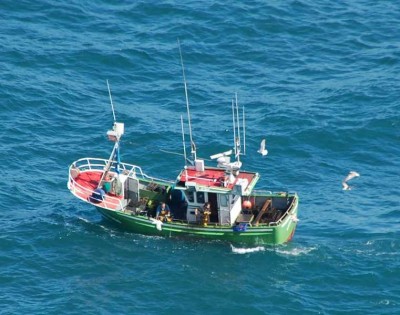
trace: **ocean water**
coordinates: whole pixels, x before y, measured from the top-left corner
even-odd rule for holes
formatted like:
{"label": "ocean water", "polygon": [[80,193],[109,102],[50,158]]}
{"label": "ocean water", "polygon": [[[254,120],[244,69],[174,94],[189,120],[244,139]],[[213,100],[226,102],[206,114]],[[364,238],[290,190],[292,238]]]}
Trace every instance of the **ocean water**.
{"label": "ocean water", "polygon": [[[1,151],[0,314],[400,314],[400,85],[399,5],[397,1],[237,1],[230,3],[223,1],[23,1],[3,0],[0,4],[0,47]],[[300,197],[299,224],[292,242],[278,246],[236,247],[230,243],[143,236],[123,231],[101,217],[93,208],[75,199],[66,188],[69,163],[81,157],[109,157],[111,146],[104,135],[113,122],[106,81],[110,83],[117,120],[125,122],[126,131],[122,145],[123,161],[140,165],[150,175],[174,179],[183,164],[183,157],[160,151],[182,152],[180,116],[185,115],[186,107],[178,44],[180,39],[188,86],[194,140],[200,156],[206,157],[232,147],[231,101],[236,92],[246,112],[246,155],[242,159],[245,169],[259,171],[262,177],[257,188],[297,191]],[[341,182],[351,169],[362,175],[349,182],[353,190],[342,191]],[[256,151],[262,138],[267,138],[268,155],[262,158]]]}

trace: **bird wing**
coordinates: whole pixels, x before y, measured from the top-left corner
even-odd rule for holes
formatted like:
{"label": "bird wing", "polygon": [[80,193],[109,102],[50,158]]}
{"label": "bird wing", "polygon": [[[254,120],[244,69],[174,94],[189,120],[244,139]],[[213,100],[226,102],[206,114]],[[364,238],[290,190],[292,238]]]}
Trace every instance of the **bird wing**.
{"label": "bird wing", "polygon": [[352,179],[352,178],[360,176],[359,173],[355,172],[356,171],[351,171],[344,180],[344,182],[346,182]]}
{"label": "bird wing", "polygon": [[266,140],[264,139],[263,139],[260,144],[260,147],[259,152],[261,152],[265,150],[265,144]]}

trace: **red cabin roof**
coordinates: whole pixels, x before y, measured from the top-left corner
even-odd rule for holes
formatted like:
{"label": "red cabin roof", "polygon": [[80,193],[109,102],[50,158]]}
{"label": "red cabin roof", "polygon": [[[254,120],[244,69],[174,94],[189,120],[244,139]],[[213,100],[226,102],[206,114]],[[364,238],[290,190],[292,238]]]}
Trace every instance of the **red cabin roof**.
{"label": "red cabin roof", "polygon": [[248,183],[244,189],[246,189],[249,187],[254,187],[259,177],[258,173],[244,171],[240,171],[231,184],[228,180],[229,176],[223,168],[204,167],[204,171],[198,171],[193,167],[189,167],[186,169],[182,170],[178,177],[178,181],[182,183],[186,186],[194,185],[198,186],[202,186],[202,190],[205,190],[215,188],[220,188],[228,190],[232,190],[235,185],[241,183]]}

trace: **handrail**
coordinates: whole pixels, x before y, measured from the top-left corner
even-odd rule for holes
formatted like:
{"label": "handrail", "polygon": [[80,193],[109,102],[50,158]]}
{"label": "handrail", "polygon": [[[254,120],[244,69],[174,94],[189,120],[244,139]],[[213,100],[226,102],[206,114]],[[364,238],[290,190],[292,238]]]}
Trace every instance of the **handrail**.
{"label": "handrail", "polygon": [[[122,199],[108,195],[104,198],[98,198],[103,200],[98,204],[94,202],[90,201],[89,197],[96,193],[95,188],[91,189],[80,185],[72,176],[72,170],[76,168],[79,172],[92,171],[96,171],[103,172],[109,160],[98,158],[81,158],[72,163],[69,168],[69,176],[68,187],[74,195],[84,201],[96,206],[100,204],[107,209],[116,210],[122,210],[125,206]],[[139,178],[154,182],[157,181],[173,185],[175,183],[170,180],[159,179],[159,178],[149,176],[143,172],[141,168],[138,166],[126,163],[119,163],[119,167],[124,174],[131,178]],[[115,166],[110,169],[116,171]],[[116,160],[111,163],[116,163]]]}
{"label": "handrail", "polygon": [[[96,203],[92,202],[86,198],[82,197],[84,196],[88,196],[89,197],[94,195],[92,194],[97,194],[94,189],[89,189],[83,186],[76,182],[74,178],[71,176],[71,172],[70,171],[69,176],[68,187],[73,194],[77,197],[86,202],[96,205]],[[102,200],[103,204],[106,208],[114,210],[122,210],[123,208],[122,200],[118,198],[110,196],[108,196]],[[100,193],[99,196],[100,198]]]}
{"label": "handrail", "polygon": [[275,194],[271,191],[265,190],[253,190],[252,193],[256,195],[259,194],[264,194],[273,195]]}
{"label": "handrail", "polygon": [[293,191],[273,191],[275,192],[268,190],[258,190],[254,189],[253,192],[253,194],[262,194],[275,195],[279,195],[283,193],[287,193],[289,195],[297,195],[297,193]]}
{"label": "handrail", "polygon": [[298,200],[297,198],[293,198],[293,200],[291,204],[287,210],[285,212],[279,219],[279,220],[274,222],[270,222],[269,225],[277,225],[282,221],[285,219],[295,206],[296,203],[297,205],[297,200]]}
{"label": "handrail", "polygon": [[[123,172],[125,174],[129,177],[137,178],[138,177],[152,181],[159,181],[174,184],[174,181],[149,176],[142,171],[141,167],[136,165],[120,162],[119,165]],[[81,158],[72,163],[70,167],[74,166],[81,171],[88,170],[104,170],[104,168],[107,164],[108,160],[99,158]],[[117,161],[112,161],[112,163],[117,163]],[[115,171],[115,167],[110,168]]]}

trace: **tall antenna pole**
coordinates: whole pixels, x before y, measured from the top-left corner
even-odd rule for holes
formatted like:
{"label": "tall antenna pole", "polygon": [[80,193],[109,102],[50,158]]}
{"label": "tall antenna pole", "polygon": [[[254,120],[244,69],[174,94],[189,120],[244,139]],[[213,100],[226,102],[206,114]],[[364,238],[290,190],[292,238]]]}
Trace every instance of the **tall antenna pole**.
{"label": "tall antenna pole", "polygon": [[187,86],[184,68],[183,59],[182,55],[180,42],[178,38],[179,53],[180,53],[181,64],[183,76],[185,92],[186,103],[188,119],[189,129],[189,134],[191,146],[191,152],[193,156],[194,160],[196,160],[196,149],[195,145],[193,141],[192,134],[191,121],[189,105],[189,100],[188,95]]}
{"label": "tall antenna pole", "polygon": [[243,145],[244,153],[242,154],[246,155],[246,144],[245,129],[245,109],[243,105],[243,127],[242,125],[243,131]]}
{"label": "tall antenna pole", "polygon": [[240,148],[241,144],[240,133],[240,126],[239,117],[238,104],[237,93],[235,93],[236,107],[237,129],[238,127],[237,131],[238,135],[237,144],[238,148],[237,153],[237,158],[239,162]]}
{"label": "tall antenna pole", "polygon": [[185,162],[185,166],[187,161],[186,150],[185,139],[184,132],[183,121],[183,117],[182,115],[180,116],[181,120],[181,127],[182,133],[183,149]]}
{"label": "tall antenna pole", "polygon": [[232,112],[233,128],[234,133],[233,137],[234,143],[234,147],[235,157],[237,153],[236,138],[236,131],[235,116],[234,105],[234,101],[232,98]]}
{"label": "tall antenna pole", "polygon": [[112,109],[113,117],[114,118],[114,122],[116,122],[115,111],[114,112],[114,107],[112,99],[110,87],[108,81],[109,80],[105,80],[107,81],[107,85],[109,94],[110,101]]}

